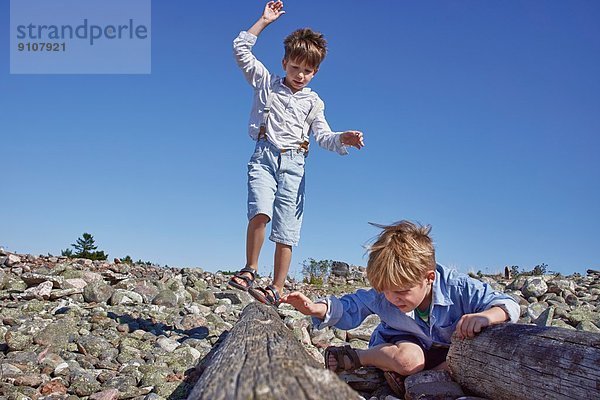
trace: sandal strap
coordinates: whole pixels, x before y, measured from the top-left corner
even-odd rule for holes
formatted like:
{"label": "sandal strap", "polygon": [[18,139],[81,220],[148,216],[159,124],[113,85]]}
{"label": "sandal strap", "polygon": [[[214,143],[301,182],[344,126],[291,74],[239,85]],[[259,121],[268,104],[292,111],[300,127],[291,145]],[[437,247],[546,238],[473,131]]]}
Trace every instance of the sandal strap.
{"label": "sandal strap", "polygon": [[[335,358],[337,364],[336,368],[334,372],[341,372],[346,371],[355,370],[363,366],[362,365],[356,351],[350,345],[346,345],[342,347],[329,346],[326,350],[324,355],[325,357],[326,365],[328,368],[328,363],[327,359],[330,354]],[[350,368],[346,368],[345,359],[346,355],[349,359],[351,364]]]}
{"label": "sandal strap", "polygon": [[357,369],[361,367],[362,365],[358,356],[357,352],[349,345],[344,345],[342,353],[346,355],[350,358],[352,366],[353,369]]}
{"label": "sandal strap", "polygon": [[272,296],[268,296],[274,301],[272,302],[279,303],[281,298],[277,289],[274,285],[269,285],[265,288],[271,291],[273,295]]}
{"label": "sandal strap", "polygon": [[252,276],[251,280],[252,279],[253,281],[256,277],[256,270],[248,266],[245,266],[245,267],[235,274],[234,276],[239,277],[246,277],[242,274],[245,273],[250,273]]}
{"label": "sandal strap", "polygon": [[[266,303],[273,306],[277,306],[280,304],[281,300],[279,293],[273,285],[269,285],[264,288],[260,287],[250,290],[250,294],[261,302]],[[257,297],[258,294],[261,298]]]}

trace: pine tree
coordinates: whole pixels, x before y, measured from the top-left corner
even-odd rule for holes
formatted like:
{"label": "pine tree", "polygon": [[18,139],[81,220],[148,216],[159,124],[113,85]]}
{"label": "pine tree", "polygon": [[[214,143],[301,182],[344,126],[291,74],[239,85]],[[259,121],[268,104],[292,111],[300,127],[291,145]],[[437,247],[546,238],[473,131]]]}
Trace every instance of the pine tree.
{"label": "pine tree", "polygon": [[82,237],[77,239],[76,243],[70,245],[77,251],[73,252],[72,250],[68,249],[62,251],[62,255],[69,257],[82,258],[94,260],[106,260],[108,256],[104,251],[95,251],[98,247],[93,243],[95,243],[94,239],[92,235],[88,233],[83,233]]}
{"label": "pine tree", "polygon": [[75,244],[70,244],[76,251],[74,254],[75,257],[84,258],[89,258],[93,251],[97,249],[97,246],[94,245],[94,239],[92,235],[88,233],[83,233],[82,238],[78,238]]}

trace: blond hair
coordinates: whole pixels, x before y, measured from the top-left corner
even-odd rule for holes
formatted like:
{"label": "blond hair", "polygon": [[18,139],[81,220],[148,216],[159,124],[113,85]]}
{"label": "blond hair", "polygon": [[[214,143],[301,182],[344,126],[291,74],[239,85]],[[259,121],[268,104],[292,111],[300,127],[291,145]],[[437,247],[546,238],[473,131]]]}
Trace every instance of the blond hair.
{"label": "blond hair", "polygon": [[303,28],[295,31],[288,35],[284,41],[284,46],[285,50],[284,59],[305,63],[313,68],[317,69],[325,57],[327,50],[327,43],[322,33],[316,32],[309,28]]}
{"label": "blond hair", "polygon": [[432,239],[428,237],[432,227],[428,225],[423,226],[405,220],[389,225],[371,224],[383,229],[375,241],[369,248],[369,257],[367,267],[367,276],[373,288],[380,292],[393,287],[409,288],[418,285],[425,277],[428,271],[435,270],[435,252]]}

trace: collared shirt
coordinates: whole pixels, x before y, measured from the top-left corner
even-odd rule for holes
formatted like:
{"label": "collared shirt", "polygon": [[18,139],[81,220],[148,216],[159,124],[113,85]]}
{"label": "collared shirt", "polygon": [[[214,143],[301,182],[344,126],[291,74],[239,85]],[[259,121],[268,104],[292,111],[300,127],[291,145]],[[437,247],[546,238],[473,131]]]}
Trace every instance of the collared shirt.
{"label": "collared shirt", "polygon": [[377,314],[382,321],[371,336],[370,346],[399,341],[408,336],[417,338],[425,348],[430,348],[433,343],[448,344],[459,320],[463,315],[485,311],[493,306],[499,306],[508,314],[512,323],[517,322],[520,314],[520,308],[513,298],[503,293],[496,291],[489,285],[438,264],[436,268],[434,281],[432,287],[432,302],[428,324],[416,317],[414,312],[404,313],[386,299],[384,294],[373,290],[361,290],[338,298],[330,296],[320,302],[327,304],[328,308],[324,321],[313,317],[313,322],[319,330],[327,326],[333,326],[347,330],[359,326],[369,314]]}
{"label": "collared shirt", "polygon": [[[297,149],[304,141],[302,133],[304,122],[313,106],[320,100],[318,95],[308,87],[294,93],[283,83],[285,79],[271,73],[252,53],[252,48],[256,42],[257,36],[243,30],[233,42],[234,56],[246,79],[254,89],[253,103],[249,123],[249,135],[256,141],[263,118],[263,110],[266,104],[268,95],[271,91],[275,92],[266,126],[266,136],[278,149]],[[325,118],[323,109],[316,116],[311,125],[312,135],[320,146],[343,155],[348,154],[347,147],[341,144],[340,136],[341,132],[332,132]]]}

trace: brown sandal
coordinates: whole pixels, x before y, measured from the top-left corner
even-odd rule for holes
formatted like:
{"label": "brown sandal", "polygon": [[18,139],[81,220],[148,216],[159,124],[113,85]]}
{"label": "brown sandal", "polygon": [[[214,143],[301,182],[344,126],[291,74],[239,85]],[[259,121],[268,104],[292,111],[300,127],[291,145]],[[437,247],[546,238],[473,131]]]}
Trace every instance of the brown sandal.
{"label": "brown sandal", "polygon": [[248,290],[249,294],[259,301],[264,304],[270,305],[277,308],[281,302],[281,298],[278,291],[276,287],[272,285],[268,285],[266,288],[249,288]]}
{"label": "brown sandal", "polygon": [[384,371],[384,377],[388,385],[392,391],[395,395],[401,397],[399,398],[404,398],[405,392],[405,388],[404,381],[406,377],[392,371]]}
{"label": "brown sandal", "polygon": [[[235,288],[243,291],[247,291],[252,288],[256,277],[256,271],[252,268],[246,266],[238,272],[229,280],[228,285]],[[234,278],[242,280],[246,284],[241,284],[237,282]],[[244,275],[244,273],[249,273],[251,276]]]}
{"label": "brown sandal", "polygon": [[[362,365],[355,349],[348,345],[341,347],[331,346],[325,349],[324,355],[325,363],[326,368],[331,370],[335,373],[346,371],[350,371],[355,370],[361,367]],[[331,369],[329,363],[329,357],[331,355],[334,357],[337,363],[335,370]],[[346,363],[344,358],[347,356],[350,361],[350,368],[345,368]]]}

